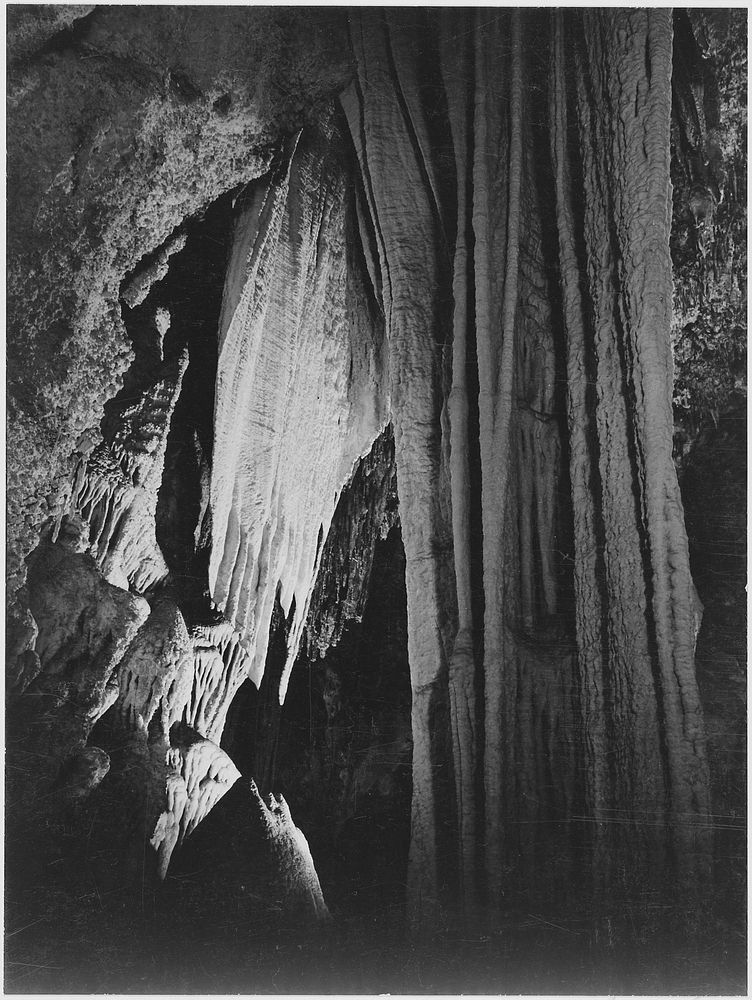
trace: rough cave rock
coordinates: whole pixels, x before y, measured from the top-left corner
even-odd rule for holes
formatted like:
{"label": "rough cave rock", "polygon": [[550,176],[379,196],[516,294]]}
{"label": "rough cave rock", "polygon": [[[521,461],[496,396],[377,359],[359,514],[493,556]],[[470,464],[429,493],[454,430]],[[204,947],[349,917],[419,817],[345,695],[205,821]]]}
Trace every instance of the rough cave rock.
{"label": "rough cave rock", "polygon": [[[736,93],[723,68],[738,18],[663,9],[553,10],[203,8],[67,6],[9,8],[8,417],[9,760],[44,754],[44,765],[10,772],[11,803],[20,829],[29,809],[89,808],[125,780],[162,879],[176,850],[245,772],[271,794],[284,701],[305,667],[321,681],[331,751],[341,738],[343,668],[327,658],[366,617],[381,552],[404,560],[406,652],[403,701],[389,721],[375,709],[370,724],[412,770],[406,906],[414,927],[438,927],[448,912],[470,922],[497,911],[510,884],[573,879],[587,857],[587,892],[599,893],[628,866],[681,886],[705,884],[713,851],[708,822],[715,790],[694,657],[699,617],[673,445],[681,471],[705,425],[741,391],[738,361],[721,337],[743,325],[741,172]],[[308,843],[283,799],[252,787],[286,900],[316,921],[329,917]],[[351,818],[357,794],[397,795],[394,766],[366,747],[336,794]],[[700,324],[707,344],[728,362],[713,390],[692,388]],[[255,758],[233,760],[244,703],[256,705]]]}

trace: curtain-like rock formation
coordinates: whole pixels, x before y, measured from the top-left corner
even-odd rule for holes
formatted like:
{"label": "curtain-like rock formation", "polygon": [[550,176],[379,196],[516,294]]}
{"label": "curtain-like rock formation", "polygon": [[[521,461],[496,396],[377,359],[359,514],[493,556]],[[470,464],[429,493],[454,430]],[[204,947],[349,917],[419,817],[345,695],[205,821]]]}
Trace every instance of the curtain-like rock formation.
{"label": "curtain-like rock formation", "polygon": [[285,616],[290,616],[290,658],[282,678],[279,697],[283,698],[302,633],[321,552],[341,487],[384,424],[385,400],[378,368],[378,328],[371,330],[358,303],[346,245],[347,206],[340,140],[333,123],[323,123],[315,130],[305,130],[288,145],[277,171],[245,193],[227,276],[220,327],[211,503],[213,534],[210,580],[212,599],[240,633],[249,658],[248,673],[258,686],[263,675],[271,617],[277,593]]}
{"label": "curtain-like rock formation", "polygon": [[[740,284],[721,248],[741,246],[739,147],[723,137],[722,116],[741,122],[738,92],[717,84],[723,53],[736,49],[708,13],[674,14],[664,9],[438,11],[361,8],[343,14],[245,9],[65,7],[15,10],[10,18],[9,247],[9,678],[13,808],[20,825],[35,799],[78,815],[120,788],[134,879],[137,852],[151,844],[150,871],[164,878],[175,850],[241,776],[224,729],[246,679],[259,688],[253,745],[263,791],[273,780],[280,711],[301,646],[322,659],[323,712],[334,725],[342,677],[325,659],[365,612],[377,535],[402,575],[403,542],[410,696],[369,725],[392,736],[400,766],[412,747],[411,839],[406,905],[413,927],[486,926],[511,892],[578,887],[588,901],[615,881],[701,884],[709,861],[709,778],[693,653],[700,619],[672,450],[672,328],[680,362],[690,357],[706,314],[738,331]],[[262,800],[254,784],[250,791],[287,901],[317,920],[329,916],[308,845],[282,798]],[[363,757],[339,788],[347,820],[361,792],[398,785],[360,732],[352,744]],[[43,757],[32,782],[23,759]]]}
{"label": "curtain-like rock formation", "polygon": [[[436,827],[446,808],[434,793],[430,703],[449,687],[461,893],[476,900],[481,814],[486,818],[483,851],[490,904],[499,902],[504,870],[521,849],[515,825],[553,815],[563,823],[581,795],[596,834],[609,838],[605,867],[617,860],[604,815],[616,819],[633,852],[671,841],[683,863],[704,853],[693,827],[707,819],[708,797],[702,720],[693,667],[695,608],[678,488],[671,458],[671,300],[669,143],[672,25],[670,12],[553,15],[477,15],[471,38],[447,55],[457,32],[451,15],[423,27],[435,54],[451,61],[444,85],[410,51],[421,20],[392,12],[364,13],[352,21],[351,40],[358,62],[357,82],[343,99],[363,175],[379,258],[388,339],[401,515],[406,547],[413,710],[413,907],[433,909],[439,896]],[[477,424],[483,547],[479,566],[469,563],[473,479],[469,466],[471,412]],[[469,342],[477,359],[477,412],[468,401]],[[483,581],[483,620],[475,625],[471,599],[473,574]],[[550,661],[560,681],[544,693],[533,680]],[[454,293],[454,334],[449,338],[442,300],[448,286]],[[550,71],[544,96],[529,89],[532,69]],[[563,799],[545,794],[539,780],[549,767]],[[549,63],[528,44],[533,36],[547,39]],[[567,509],[573,510],[573,555],[568,555]],[[476,693],[483,690],[483,729],[475,718]],[[568,585],[563,557],[574,562],[573,599]],[[485,782],[482,808],[475,797],[480,763]],[[559,454],[569,450],[570,474],[561,478]],[[577,659],[566,646],[576,624]],[[530,639],[548,648],[536,655]],[[452,369],[451,393],[443,372]]]}

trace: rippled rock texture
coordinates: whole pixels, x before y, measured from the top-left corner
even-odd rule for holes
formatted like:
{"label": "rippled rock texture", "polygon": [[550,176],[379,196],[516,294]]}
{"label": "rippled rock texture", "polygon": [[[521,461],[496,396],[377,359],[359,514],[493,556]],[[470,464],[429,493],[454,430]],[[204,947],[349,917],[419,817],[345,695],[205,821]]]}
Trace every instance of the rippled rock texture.
{"label": "rippled rock texture", "polygon": [[[695,644],[707,661],[673,448],[699,497],[692,447],[701,455],[711,422],[743,396],[744,123],[740,13],[651,10],[303,9],[65,6],[9,10],[8,526],[10,827],[38,869],[70,836],[92,862],[96,889],[169,899],[171,871],[197,828],[221,891],[240,906],[325,924],[330,914],[313,861],[319,851],[334,887],[363,845],[415,934],[450,927],[486,934],[516,898],[591,912],[596,941],[611,892],[619,891],[628,925],[649,887],[677,913],[695,913],[710,896],[718,781],[733,784],[713,736],[709,771],[704,708],[714,725],[737,694],[708,693],[707,677],[738,686],[738,662],[695,676]],[[399,854],[388,877],[385,843]]]}

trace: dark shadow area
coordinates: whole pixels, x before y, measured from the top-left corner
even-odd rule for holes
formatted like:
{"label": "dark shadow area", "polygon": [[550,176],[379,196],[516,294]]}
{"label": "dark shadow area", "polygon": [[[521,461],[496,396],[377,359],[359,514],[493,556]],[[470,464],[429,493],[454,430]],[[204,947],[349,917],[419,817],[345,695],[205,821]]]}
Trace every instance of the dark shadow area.
{"label": "dark shadow area", "polygon": [[707,429],[694,445],[681,480],[693,576],[704,610],[696,650],[697,677],[705,715],[711,783],[716,898],[720,918],[728,922],[735,944],[742,947],[741,930],[746,924],[747,886],[747,846],[746,823],[747,801],[746,761],[747,617],[747,529],[746,514],[747,406],[739,406],[720,419],[717,427]]}
{"label": "dark shadow area", "polygon": [[265,673],[259,691],[249,680],[239,691],[230,709],[222,745],[245,775],[254,777],[262,791],[282,792],[293,807],[294,818],[308,838],[326,899],[334,913],[371,914],[402,911],[410,831],[411,769],[410,686],[407,653],[407,620],[404,549],[396,513],[397,503],[393,472],[393,444],[390,430],[376,444],[342,494],[324,548],[303,646],[294,668],[283,707],[278,704],[279,685],[287,653],[287,627],[281,607],[275,606]]}

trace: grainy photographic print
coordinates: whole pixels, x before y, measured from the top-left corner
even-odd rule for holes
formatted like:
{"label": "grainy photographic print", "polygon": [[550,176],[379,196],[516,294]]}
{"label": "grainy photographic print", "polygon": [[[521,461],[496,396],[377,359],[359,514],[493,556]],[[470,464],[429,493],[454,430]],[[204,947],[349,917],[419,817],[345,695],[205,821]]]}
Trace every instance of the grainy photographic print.
{"label": "grainy photographic print", "polygon": [[746,994],[746,8],[265,6],[8,4],[7,8],[7,579],[5,985],[6,994],[250,994],[733,995]]}

